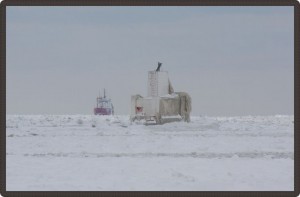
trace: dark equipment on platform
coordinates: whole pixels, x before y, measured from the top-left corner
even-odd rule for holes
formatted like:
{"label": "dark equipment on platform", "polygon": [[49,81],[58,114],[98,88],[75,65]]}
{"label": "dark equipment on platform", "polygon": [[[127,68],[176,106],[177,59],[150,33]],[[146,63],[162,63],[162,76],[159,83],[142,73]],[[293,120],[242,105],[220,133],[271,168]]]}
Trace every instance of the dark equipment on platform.
{"label": "dark equipment on platform", "polygon": [[156,70],[156,71],[160,71],[160,66],[161,68],[162,63],[158,62],[158,66]]}

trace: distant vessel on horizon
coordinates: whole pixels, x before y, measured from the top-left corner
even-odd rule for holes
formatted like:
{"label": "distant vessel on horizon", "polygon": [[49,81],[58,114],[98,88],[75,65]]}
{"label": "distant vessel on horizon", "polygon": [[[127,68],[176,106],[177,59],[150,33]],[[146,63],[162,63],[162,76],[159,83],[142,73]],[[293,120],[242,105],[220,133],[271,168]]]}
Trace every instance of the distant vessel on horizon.
{"label": "distant vessel on horizon", "polygon": [[105,89],[104,90],[104,95],[102,98],[99,94],[99,98],[98,96],[96,102],[97,103],[95,108],[94,109],[94,114],[97,115],[113,115],[114,113],[114,108],[110,98],[106,98]]}

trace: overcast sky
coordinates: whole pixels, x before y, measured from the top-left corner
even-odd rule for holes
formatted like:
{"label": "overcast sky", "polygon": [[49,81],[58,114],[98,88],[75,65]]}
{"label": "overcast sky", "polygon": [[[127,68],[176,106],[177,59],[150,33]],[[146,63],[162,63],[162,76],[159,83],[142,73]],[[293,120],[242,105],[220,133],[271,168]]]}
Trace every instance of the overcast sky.
{"label": "overcast sky", "polygon": [[162,69],[168,71],[174,90],[188,92],[192,99],[192,115],[228,116],[251,115],[294,114],[294,12],[292,6],[274,6],[250,7],[7,7],[7,29],[6,98],[7,114],[92,114],[99,91],[105,88],[115,107],[115,114],[130,114],[130,96],[134,94],[147,95],[147,71],[156,69],[158,60],[163,63]]}

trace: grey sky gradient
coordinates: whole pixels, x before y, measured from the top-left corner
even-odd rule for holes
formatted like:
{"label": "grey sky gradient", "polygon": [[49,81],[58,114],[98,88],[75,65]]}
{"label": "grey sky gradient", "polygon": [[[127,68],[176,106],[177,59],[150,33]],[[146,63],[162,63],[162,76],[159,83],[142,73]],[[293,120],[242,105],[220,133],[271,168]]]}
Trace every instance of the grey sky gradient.
{"label": "grey sky gradient", "polygon": [[98,92],[105,87],[114,104],[116,114],[129,114],[130,106],[130,96],[136,94],[147,95],[147,71],[156,69],[157,61],[163,62],[162,69],[167,70],[175,91],[186,91],[192,96],[192,115],[215,115],[220,116],[294,114],[294,17],[293,7],[265,7],[252,7],[247,7],[7,7],[7,83],[6,98],[7,114],[92,114]]}

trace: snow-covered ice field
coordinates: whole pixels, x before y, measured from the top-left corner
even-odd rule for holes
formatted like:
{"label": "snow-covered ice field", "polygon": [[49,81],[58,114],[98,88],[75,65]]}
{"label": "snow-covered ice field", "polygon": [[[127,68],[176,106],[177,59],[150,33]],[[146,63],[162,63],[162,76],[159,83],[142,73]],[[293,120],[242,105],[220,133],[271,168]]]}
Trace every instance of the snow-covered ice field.
{"label": "snow-covered ice field", "polygon": [[184,191],[188,190],[209,191],[294,191],[294,116],[255,116],[233,117],[192,117],[190,123],[181,122],[169,123],[162,125],[154,125],[130,124],[129,116],[60,115],[6,115],[6,186],[8,191],[104,191],[129,190]]}

